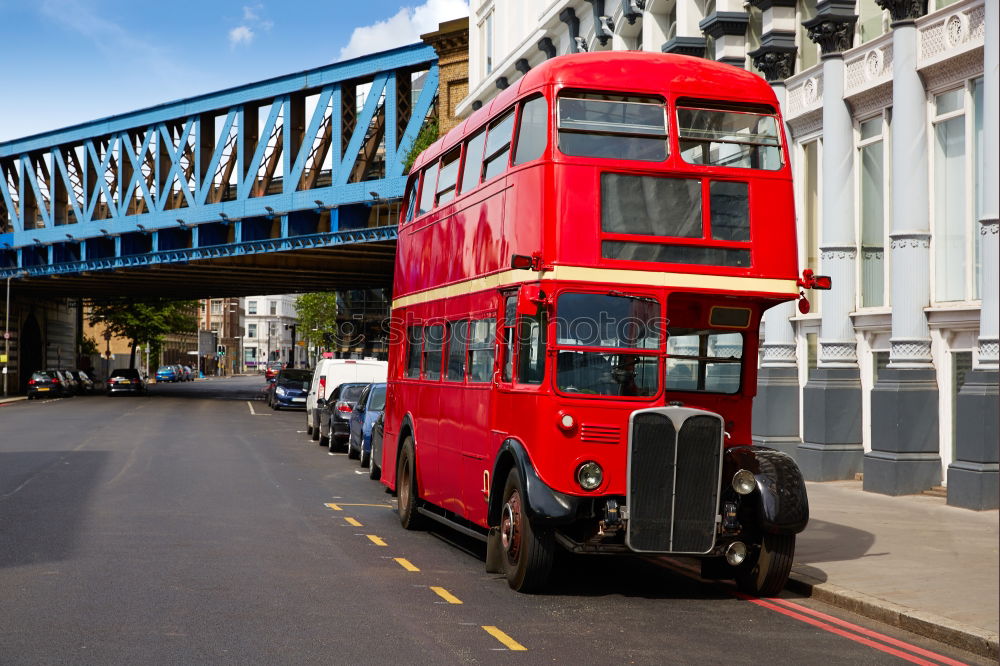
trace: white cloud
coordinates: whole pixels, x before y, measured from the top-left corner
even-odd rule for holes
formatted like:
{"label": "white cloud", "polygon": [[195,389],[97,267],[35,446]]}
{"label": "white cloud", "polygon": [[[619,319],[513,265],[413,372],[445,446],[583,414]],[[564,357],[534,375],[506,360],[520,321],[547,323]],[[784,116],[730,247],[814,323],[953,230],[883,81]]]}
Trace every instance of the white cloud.
{"label": "white cloud", "polygon": [[253,41],[255,34],[249,26],[241,25],[234,28],[229,31],[229,39],[230,45],[234,48],[242,44],[248,45]]}
{"label": "white cloud", "polygon": [[469,16],[469,3],[465,0],[426,0],[424,4],[414,7],[403,7],[393,16],[388,19],[354,29],[347,45],[340,50],[339,61],[418,42],[420,35],[436,30],[440,22]]}
{"label": "white cloud", "polygon": [[261,10],[263,6],[260,2],[255,5],[249,6],[243,6],[243,16],[245,21],[254,21],[259,19],[259,15],[257,12]]}

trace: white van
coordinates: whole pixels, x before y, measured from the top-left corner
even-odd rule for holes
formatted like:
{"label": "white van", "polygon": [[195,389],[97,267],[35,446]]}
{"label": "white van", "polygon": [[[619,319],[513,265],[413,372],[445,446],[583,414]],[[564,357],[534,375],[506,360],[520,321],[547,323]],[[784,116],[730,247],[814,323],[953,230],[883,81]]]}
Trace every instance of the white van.
{"label": "white van", "polygon": [[354,382],[385,382],[387,378],[387,362],[375,360],[333,359],[320,359],[314,371],[312,381],[306,399],[306,429],[309,436],[313,434],[314,428],[318,429],[320,421],[318,415],[317,400],[326,399],[339,384]]}

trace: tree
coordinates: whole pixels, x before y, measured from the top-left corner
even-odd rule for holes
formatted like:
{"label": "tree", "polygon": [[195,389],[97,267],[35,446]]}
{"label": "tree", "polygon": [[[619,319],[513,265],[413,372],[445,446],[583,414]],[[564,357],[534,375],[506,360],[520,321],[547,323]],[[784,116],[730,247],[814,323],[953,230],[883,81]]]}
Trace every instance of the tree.
{"label": "tree", "polygon": [[439,137],[439,127],[437,118],[432,117],[427,119],[422,126],[415,140],[413,145],[407,153],[404,162],[404,174],[409,172],[414,162],[421,152],[434,143]]}
{"label": "tree", "polygon": [[299,295],[295,305],[299,322],[297,330],[301,338],[316,347],[328,346],[337,338],[338,330],[336,317],[337,311],[337,297],[335,292],[313,292]]}
{"label": "tree", "polygon": [[154,299],[141,302],[123,301],[92,303],[88,319],[91,325],[102,325],[113,335],[130,340],[130,368],[135,368],[135,353],[137,346],[146,343],[151,343],[158,346],[164,335],[169,333],[192,332],[197,331],[197,319],[193,313],[197,307],[197,301],[171,301],[164,299]]}

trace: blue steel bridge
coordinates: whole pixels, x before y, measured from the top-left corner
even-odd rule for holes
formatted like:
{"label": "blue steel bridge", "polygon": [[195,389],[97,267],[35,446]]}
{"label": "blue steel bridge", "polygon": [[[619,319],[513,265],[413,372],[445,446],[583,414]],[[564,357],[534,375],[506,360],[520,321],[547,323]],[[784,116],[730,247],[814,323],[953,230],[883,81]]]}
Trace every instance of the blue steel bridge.
{"label": "blue steel bridge", "polygon": [[403,161],[432,108],[438,83],[437,55],[429,45],[417,44],[226,90],[185,99],[0,144],[0,280],[14,275],[19,295],[98,298],[160,296],[191,298],[385,286],[391,281],[398,206],[404,187]]}

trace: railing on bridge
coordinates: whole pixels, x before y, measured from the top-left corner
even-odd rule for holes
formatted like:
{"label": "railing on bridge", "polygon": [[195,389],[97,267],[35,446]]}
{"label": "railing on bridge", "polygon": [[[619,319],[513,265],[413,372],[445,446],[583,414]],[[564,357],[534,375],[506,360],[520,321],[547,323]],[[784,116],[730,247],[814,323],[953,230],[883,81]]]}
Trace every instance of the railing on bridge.
{"label": "railing on bridge", "polygon": [[433,105],[438,73],[434,49],[418,44],[0,144],[0,278],[16,274],[45,275],[224,256],[394,238],[392,202],[402,196],[405,180],[403,161]]}

